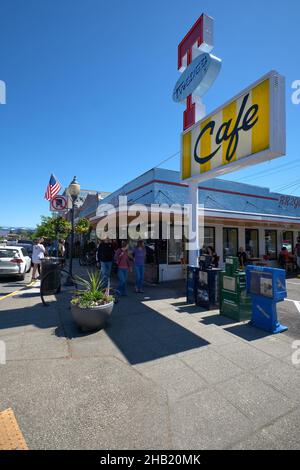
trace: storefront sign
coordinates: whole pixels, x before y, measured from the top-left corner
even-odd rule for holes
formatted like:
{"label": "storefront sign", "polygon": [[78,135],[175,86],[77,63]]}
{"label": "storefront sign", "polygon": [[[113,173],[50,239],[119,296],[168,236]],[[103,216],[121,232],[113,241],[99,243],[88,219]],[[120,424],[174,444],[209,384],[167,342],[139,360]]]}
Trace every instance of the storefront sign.
{"label": "storefront sign", "polygon": [[300,198],[295,196],[293,196],[281,195],[279,201],[279,205],[281,206],[297,208],[300,207]]}
{"label": "storefront sign", "polygon": [[176,102],[183,102],[189,95],[194,94],[201,96],[210,88],[217,77],[221,68],[221,60],[214,56],[208,53],[203,53],[196,57],[193,61],[184,71],[176,84],[173,93],[173,100]]}
{"label": "storefront sign", "polygon": [[257,163],[275,158],[285,154],[285,101],[284,78],[276,72],[272,71],[218,109],[186,131],[182,135],[181,164],[181,175],[183,180],[191,180],[202,181],[217,176]]}

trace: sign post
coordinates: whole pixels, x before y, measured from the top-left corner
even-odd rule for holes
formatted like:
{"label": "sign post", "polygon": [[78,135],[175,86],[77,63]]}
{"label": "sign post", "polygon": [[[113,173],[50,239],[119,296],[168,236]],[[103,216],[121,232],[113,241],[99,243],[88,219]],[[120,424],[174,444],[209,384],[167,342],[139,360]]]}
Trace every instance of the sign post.
{"label": "sign post", "polygon": [[181,139],[181,180],[189,184],[189,200],[191,207],[189,218],[189,237],[194,233],[194,239],[189,252],[189,265],[198,266],[199,235],[198,218],[198,186],[199,182],[239,169],[285,155],[285,79],[275,71],[270,72],[206,117],[205,108],[202,102],[202,96],[212,85],[219,73],[221,66],[221,60],[209,53],[213,48],[213,19],[203,13],[178,46],[178,68],[182,73],[175,86],[173,93],[173,101],[186,103],[186,109],[183,116],[183,131]]}
{"label": "sign post", "polygon": [[[175,86],[173,93],[173,100],[176,102],[186,102],[186,108],[183,115],[183,130],[185,131],[195,124],[196,121],[205,118],[205,107],[202,101],[202,96],[210,87],[216,78],[221,68],[221,60],[208,53],[213,49],[213,19],[206,14],[202,14],[178,46],[178,69],[182,74]],[[189,217],[189,265],[198,266],[199,248],[199,230],[198,215],[199,193],[197,181],[189,183],[189,202],[190,206]],[[182,144],[182,152],[187,150]],[[193,240],[190,239],[193,233]]]}
{"label": "sign post", "polygon": [[68,208],[68,201],[66,197],[58,195],[51,199],[50,204],[50,211],[57,212],[62,212],[67,210]]}

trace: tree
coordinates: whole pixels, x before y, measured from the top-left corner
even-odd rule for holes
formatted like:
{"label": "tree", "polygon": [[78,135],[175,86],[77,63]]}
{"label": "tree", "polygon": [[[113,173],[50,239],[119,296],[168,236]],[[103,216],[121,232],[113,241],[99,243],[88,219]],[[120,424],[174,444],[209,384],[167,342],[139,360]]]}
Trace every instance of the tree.
{"label": "tree", "polygon": [[88,219],[86,218],[80,218],[76,224],[75,229],[76,233],[81,234],[87,234],[91,229],[91,225]]}
{"label": "tree", "polygon": [[53,239],[64,238],[64,239],[68,237],[71,231],[71,223],[66,220],[62,217],[51,217],[41,216],[41,223],[37,225],[37,227],[34,236],[36,238],[45,237],[43,238]]}

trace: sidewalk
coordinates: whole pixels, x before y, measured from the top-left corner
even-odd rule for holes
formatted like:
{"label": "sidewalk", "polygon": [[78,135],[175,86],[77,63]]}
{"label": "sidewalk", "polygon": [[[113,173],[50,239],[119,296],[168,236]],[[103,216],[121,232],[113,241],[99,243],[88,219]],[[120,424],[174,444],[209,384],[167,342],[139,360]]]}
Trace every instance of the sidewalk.
{"label": "sidewalk", "polygon": [[269,336],[245,324],[236,324],[219,315],[218,311],[200,312],[198,307],[186,305],[182,284],[146,288],[144,295],[131,293],[116,305],[107,329],[88,335],[80,333],[72,321],[68,294],[63,294],[47,308],[41,305],[38,289],[24,291],[16,297],[7,299],[0,304],[0,340],[6,341],[7,363],[0,366],[0,410],[12,407],[29,448],[36,449],[204,449],[300,448],[300,366],[291,365],[292,339],[286,335]]}

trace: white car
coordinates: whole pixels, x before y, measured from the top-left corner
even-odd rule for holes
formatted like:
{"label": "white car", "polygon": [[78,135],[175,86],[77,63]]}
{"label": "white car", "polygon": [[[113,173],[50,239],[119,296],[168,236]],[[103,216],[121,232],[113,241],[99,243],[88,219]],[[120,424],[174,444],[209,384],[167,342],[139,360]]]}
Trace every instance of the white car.
{"label": "white car", "polygon": [[30,271],[31,267],[31,260],[25,248],[16,246],[0,246],[0,276],[9,276],[14,275],[18,276],[22,281],[25,277],[25,274]]}

